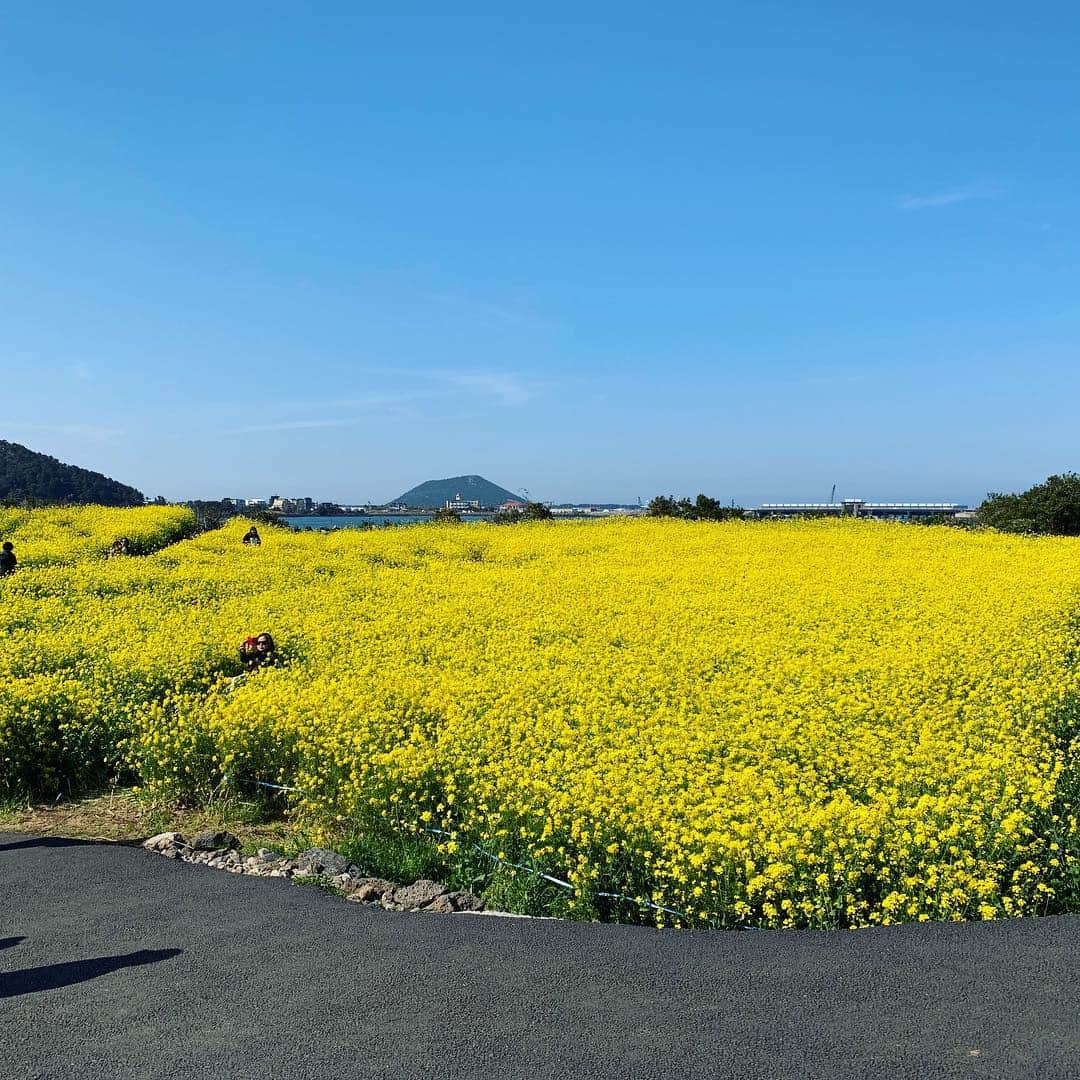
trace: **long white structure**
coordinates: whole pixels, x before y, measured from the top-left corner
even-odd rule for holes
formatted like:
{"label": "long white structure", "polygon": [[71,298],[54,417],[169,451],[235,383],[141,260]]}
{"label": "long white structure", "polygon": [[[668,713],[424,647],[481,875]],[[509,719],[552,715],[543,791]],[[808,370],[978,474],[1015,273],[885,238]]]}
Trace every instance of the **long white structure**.
{"label": "long white structure", "polygon": [[970,509],[964,504],[941,502],[870,502],[860,499],[845,499],[839,502],[825,503],[764,503],[750,511],[753,515],[761,517],[828,516],[847,516],[899,520],[909,520],[936,516],[953,517]]}

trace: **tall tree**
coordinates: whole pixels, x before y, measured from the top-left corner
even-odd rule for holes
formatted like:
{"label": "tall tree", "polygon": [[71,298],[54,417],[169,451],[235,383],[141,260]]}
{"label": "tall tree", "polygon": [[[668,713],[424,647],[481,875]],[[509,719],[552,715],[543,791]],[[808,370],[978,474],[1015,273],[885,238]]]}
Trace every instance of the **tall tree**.
{"label": "tall tree", "polygon": [[1052,535],[1080,536],[1080,475],[1072,471],[1053,476],[1021,493],[989,493],[977,511],[979,524],[1003,531]]}
{"label": "tall tree", "polygon": [[672,496],[657,496],[648,503],[647,512],[650,516],[683,518],[689,520],[727,520],[745,517],[743,508],[734,505],[724,506],[716,499],[699,493],[693,503],[686,497],[677,499]]}

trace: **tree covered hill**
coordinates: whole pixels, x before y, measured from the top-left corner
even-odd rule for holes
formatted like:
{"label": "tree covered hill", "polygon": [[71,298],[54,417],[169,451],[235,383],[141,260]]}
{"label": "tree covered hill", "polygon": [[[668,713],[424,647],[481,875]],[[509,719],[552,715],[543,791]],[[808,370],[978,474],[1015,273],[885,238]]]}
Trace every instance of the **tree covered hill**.
{"label": "tree covered hill", "polygon": [[496,507],[509,500],[522,500],[522,496],[514,493],[477,475],[469,475],[426,481],[392,500],[392,504],[402,504],[412,507],[439,508],[459,496],[466,501],[476,500],[484,507]]}
{"label": "tree covered hill", "polygon": [[120,483],[101,474],[77,466],[67,465],[48,455],[36,452],[16,443],[0,439],[0,500],[19,502],[58,503],[90,503],[109,506],[138,506],[145,502],[143,494],[134,488]]}

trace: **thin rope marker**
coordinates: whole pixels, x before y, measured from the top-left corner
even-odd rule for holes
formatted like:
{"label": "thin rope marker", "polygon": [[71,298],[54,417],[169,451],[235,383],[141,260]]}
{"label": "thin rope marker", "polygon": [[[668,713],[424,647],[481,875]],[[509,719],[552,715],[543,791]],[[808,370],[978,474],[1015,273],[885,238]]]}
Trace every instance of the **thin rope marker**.
{"label": "thin rope marker", "polygon": [[[468,844],[474,850],[498,864],[521,870],[568,890],[578,893],[579,889],[570,883],[529,866],[501,858],[481,847],[469,839]],[[692,917],[686,913],[650,901],[610,892],[596,892],[597,897],[623,900],[650,909],[677,916],[692,921]],[[272,790],[296,793],[311,799],[311,795],[302,789],[243,777],[231,777],[226,774],[222,777],[226,783],[238,782],[251,784]],[[420,831],[430,834],[451,837],[455,835],[445,830],[420,826]],[[359,823],[359,819],[349,814],[348,819]],[[745,929],[759,929],[753,926]]]}

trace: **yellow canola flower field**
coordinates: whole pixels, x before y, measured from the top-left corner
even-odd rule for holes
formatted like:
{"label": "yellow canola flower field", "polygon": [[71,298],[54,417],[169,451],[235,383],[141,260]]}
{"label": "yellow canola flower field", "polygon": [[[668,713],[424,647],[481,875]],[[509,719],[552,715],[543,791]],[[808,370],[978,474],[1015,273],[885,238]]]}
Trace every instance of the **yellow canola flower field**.
{"label": "yellow canola flower field", "polygon": [[21,562],[28,566],[63,564],[96,557],[104,557],[112,543],[122,536],[127,536],[135,553],[144,554],[174,542],[194,532],[195,518],[191,510],[176,506],[153,506],[131,509],[96,506],[75,506],[32,510],[0,507],[0,540],[14,543]]}
{"label": "yellow canola flower field", "polygon": [[[291,808],[310,830],[328,838],[360,821],[440,830],[448,854],[472,844],[567,879],[585,910],[598,892],[620,892],[680,914],[651,911],[655,921],[683,925],[834,926],[1040,913],[1057,904],[1076,821],[1061,795],[1078,717],[1077,626],[1080,542],[857,521],[693,523],[647,519],[498,526],[435,525],[324,535],[265,529],[261,548],[242,546],[243,521],[143,558],[30,569],[0,583],[0,757],[8,788],[42,788],[129,770],[146,786],[197,793],[258,780],[300,788]],[[282,663],[237,681],[239,640],[264,629],[275,634]]]}

